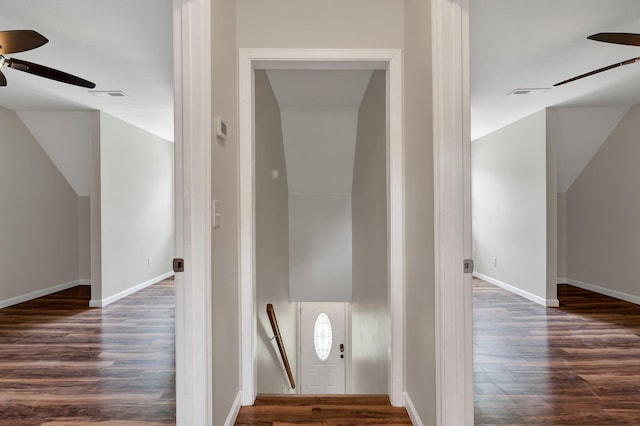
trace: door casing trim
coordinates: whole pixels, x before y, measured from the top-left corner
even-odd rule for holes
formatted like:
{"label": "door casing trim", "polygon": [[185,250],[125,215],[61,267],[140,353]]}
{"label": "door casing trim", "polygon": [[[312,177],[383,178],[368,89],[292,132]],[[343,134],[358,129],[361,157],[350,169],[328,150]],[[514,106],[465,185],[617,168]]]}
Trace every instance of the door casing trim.
{"label": "door casing trim", "polygon": [[404,148],[403,131],[403,82],[401,49],[263,49],[241,48],[239,52],[239,135],[240,181],[240,335],[242,405],[253,405],[257,394],[256,313],[255,264],[255,204],[254,171],[255,167],[254,136],[254,69],[386,69],[387,87],[387,135],[388,257],[389,307],[391,335],[389,369],[389,396],[393,406],[404,406],[404,294],[405,278],[404,255]]}

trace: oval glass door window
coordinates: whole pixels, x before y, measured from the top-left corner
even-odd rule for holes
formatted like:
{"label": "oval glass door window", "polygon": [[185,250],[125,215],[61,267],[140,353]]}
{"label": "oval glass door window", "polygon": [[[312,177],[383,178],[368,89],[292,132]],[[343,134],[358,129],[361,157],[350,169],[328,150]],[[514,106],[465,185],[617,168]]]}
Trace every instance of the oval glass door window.
{"label": "oval glass door window", "polygon": [[320,313],[316,319],[314,329],[314,345],[316,354],[320,361],[326,361],[331,353],[332,343],[332,328],[330,318],[324,313]]}

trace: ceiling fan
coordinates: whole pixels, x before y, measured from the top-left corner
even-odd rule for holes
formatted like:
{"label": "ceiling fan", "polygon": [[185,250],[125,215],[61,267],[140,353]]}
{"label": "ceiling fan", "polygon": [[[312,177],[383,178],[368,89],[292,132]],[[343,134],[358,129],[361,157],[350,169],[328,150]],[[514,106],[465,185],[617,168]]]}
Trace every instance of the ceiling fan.
{"label": "ceiling fan", "polygon": [[57,81],[78,86],[89,88],[95,88],[96,84],[65,72],[37,64],[14,58],[7,58],[3,55],[14,53],[22,52],[34,49],[47,43],[49,40],[37,32],[32,30],[12,30],[10,31],[0,31],[0,86],[6,86],[7,82],[6,78],[1,69],[6,66],[10,68]]}
{"label": "ceiling fan", "polygon": [[[586,37],[592,40],[616,44],[636,46],[640,46],[640,34],[630,33],[617,33],[607,32],[605,33],[599,33]],[[640,62],[640,57],[636,57],[624,61],[591,71],[555,84],[554,87],[562,85],[571,82],[596,74],[626,65],[628,65]]]}

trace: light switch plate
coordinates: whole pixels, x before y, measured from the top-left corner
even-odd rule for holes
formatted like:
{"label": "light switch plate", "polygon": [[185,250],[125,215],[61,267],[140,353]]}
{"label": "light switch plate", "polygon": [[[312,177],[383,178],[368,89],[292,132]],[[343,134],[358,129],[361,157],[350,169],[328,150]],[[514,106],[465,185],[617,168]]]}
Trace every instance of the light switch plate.
{"label": "light switch plate", "polygon": [[219,228],[221,225],[221,204],[220,200],[213,200],[212,211],[212,216],[213,228]]}
{"label": "light switch plate", "polygon": [[228,133],[227,126],[225,122],[222,118],[223,117],[217,117],[216,120],[216,136],[220,139],[224,141],[228,140]]}

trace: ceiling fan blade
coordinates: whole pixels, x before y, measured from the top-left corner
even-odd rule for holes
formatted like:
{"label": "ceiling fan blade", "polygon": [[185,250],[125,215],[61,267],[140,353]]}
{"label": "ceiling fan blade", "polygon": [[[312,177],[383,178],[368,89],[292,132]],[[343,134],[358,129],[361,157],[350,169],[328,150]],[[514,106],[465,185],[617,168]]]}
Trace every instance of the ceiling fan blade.
{"label": "ceiling fan blade", "polygon": [[592,40],[610,43],[617,44],[636,46],[640,46],[640,34],[630,33],[617,33],[606,32],[602,33],[599,33],[588,36],[587,38]]}
{"label": "ceiling fan blade", "polygon": [[29,30],[12,30],[8,31],[0,31],[0,54],[7,54],[27,51],[41,46],[47,43],[48,39],[35,31]]}
{"label": "ceiling fan blade", "polygon": [[0,70],[0,87],[6,86],[7,84],[7,82],[6,78],[2,72]]}
{"label": "ceiling fan blade", "polygon": [[640,61],[640,57],[636,57],[622,62],[613,64],[581,75],[574,77],[553,85],[555,87],[581,79],[587,77],[622,66],[627,65],[633,64]]}
{"label": "ceiling fan blade", "polygon": [[7,59],[7,65],[12,68],[32,74],[65,83],[88,88],[95,88],[96,84],[65,72],[61,71],[41,65],[17,59]]}

